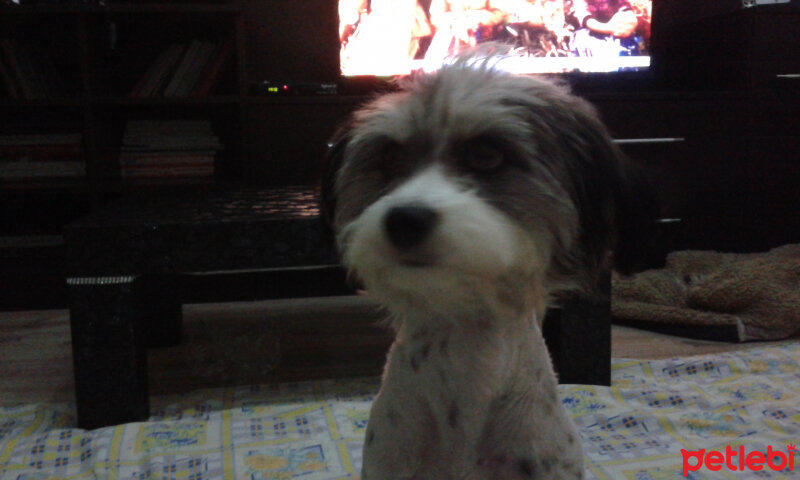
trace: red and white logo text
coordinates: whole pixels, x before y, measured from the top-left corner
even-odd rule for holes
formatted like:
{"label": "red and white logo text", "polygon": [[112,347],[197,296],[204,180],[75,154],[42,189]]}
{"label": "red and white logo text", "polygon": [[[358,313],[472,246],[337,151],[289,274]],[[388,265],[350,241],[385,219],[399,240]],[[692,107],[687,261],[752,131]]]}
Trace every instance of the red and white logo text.
{"label": "red and white logo text", "polygon": [[778,449],[768,446],[766,452],[756,451],[747,452],[743,445],[735,449],[728,445],[723,452],[703,449],[695,451],[681,449],[682,457],[682,473],[685,478],[691,472],[697,471],[702,467],[715,472],[724,468],[730,471],[759,471],[763,469],[768,469],[774,471],[794,471],[795,465],[795,444],[789,444],[785,450]]}

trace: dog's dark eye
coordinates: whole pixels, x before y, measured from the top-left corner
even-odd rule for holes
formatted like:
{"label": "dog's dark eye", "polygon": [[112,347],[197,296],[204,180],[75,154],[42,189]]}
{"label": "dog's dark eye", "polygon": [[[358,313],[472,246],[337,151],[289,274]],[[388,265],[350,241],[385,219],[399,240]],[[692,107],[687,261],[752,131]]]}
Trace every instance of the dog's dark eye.
{"label": "dog's dark eye", "polygon": [[470,142],[464,146],[464,158],[465,166],[469,169],[476,172],[490,172],[499,168],[503,165],[505,160],[503,151],[493,145],[481,142]]}
{"label": "dog's dark eye", "polygon": [[392,177],[401,174],[404,168],[403,162],[399,154],[397,145],[393,143],[390,143],[383,148],[380,159],[380,166],[382,171],[388,176]]}

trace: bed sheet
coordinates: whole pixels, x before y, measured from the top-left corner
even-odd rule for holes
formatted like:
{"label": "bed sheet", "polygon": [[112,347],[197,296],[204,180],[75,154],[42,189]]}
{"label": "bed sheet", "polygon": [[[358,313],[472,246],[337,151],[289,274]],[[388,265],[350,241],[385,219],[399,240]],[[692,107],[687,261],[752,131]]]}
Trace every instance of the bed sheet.
{"label": "bed sheet", "polygon": [[[19,480],[60,478],[71,479],[179,479],[316,480],[357,479],[361,463],[361,451],[370,403],[380,384],[377,377],[241,387],[200,391],[185,396],[153,398],[155,412],[148,421],[88,431],[77,429],[72,405],[30,405],[0,409],[0,478]],[[774,346],[748,349],[732,353],[654,361],[614,360],[612,369],[613,387],[560,385],[560,396],[578,426],[585,452],[587,479],[635,479],[798,478],[792,447],[800,442],[800,342],[789,342]],[[727,457],[720,462],[699,464],[701,448],[705,450],[702,459],[715,452]],[[758,451],[765,456],[772,451],[771,463],[763,463],[757,472]]]}

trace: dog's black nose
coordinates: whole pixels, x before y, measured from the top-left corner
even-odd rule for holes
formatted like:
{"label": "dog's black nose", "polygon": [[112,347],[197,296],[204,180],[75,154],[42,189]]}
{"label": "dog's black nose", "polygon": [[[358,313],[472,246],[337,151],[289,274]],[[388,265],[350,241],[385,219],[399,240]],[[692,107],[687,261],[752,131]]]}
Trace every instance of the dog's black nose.
{"label": "dog's black nose", "polygon": [[412,248],[419,245],[432,232],[438,221],[438,216],[437,212],[430,208],[421,206],[398,206],[390,209],[386,216],[384,225],[389,238],[392,244],[399,249],[403,250]]}

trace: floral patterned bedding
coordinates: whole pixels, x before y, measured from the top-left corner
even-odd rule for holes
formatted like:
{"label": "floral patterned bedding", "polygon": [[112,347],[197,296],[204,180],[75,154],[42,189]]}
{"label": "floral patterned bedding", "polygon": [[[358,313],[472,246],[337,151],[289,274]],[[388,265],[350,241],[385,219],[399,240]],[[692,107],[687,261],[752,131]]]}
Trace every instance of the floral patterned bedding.
{"label": "floral patterned bedding", "polygon": [[[74,410],[70,405],[31,405],[0,409],[0,478],[20,480],[60,478],[75,479],[170,479],[325,480],[358,478],[361,450],[370,402],[380,383],[375,377],[208,390],[181,397],[153,399],[156,411],[148,421],[88,431],[75,428]],[[614,360],[612,387],[561,385],[560,393],[579,428],[585,450],[587,479],[632,479],[798,478],[793,448],[800,440],[800,343],[795,341],[768,347],[746,349],[733,353],[652,361]]]}

